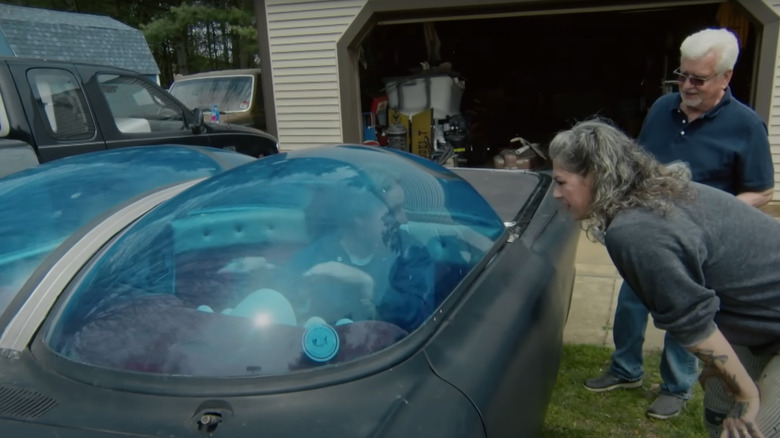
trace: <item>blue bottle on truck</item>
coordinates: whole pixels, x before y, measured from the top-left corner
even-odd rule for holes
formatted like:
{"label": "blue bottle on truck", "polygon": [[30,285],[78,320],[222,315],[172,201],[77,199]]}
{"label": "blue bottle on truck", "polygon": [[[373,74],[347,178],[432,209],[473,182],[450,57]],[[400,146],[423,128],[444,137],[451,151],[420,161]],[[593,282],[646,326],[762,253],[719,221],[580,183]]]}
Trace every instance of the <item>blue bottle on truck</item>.
{"label": "blue bottle on truck", "polygon": [[211,119],[212,123],[219,123],[219,115],[218,106],[219,105],[215,104],[212,106],[211,113]]}

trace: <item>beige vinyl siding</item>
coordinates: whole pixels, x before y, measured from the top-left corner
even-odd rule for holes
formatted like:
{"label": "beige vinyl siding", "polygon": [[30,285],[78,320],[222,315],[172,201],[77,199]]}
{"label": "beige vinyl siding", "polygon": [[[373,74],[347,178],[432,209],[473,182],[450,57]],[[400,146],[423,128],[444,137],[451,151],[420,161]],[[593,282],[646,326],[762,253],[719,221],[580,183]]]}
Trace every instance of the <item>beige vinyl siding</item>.
{"label": "beige vinyl siding", "polygon": [[[769,139],[771,147],[773,161],[775,173],[775,187],[773,200],[775,203],[780,202],[780,79],[780,49],[780,45],[778,45],[778,52],[775,59],[775,73],[774,82],[772,88],[772,102],[768,122]],[[780,2],[763,0],[768,5],[780,16]]]}
{"label": "beige vinyl siding", "polygon": [[279,145],[281,150],[291,150],[343,142],[336,48],[336,43],[364,5],[366,0],[325,0],[319,1],[297,0],[266,0],[266,14],[272,71]]}
{"label": "beige vinyl siding", "polygon": [[[269,38],[272,79],[275,104],[278,140],[282,150],[290,150],[343,142],[342,119],[338,65],[336,44],[368,0],[265,0],[266,22]],[[775,57],[775,71],[768,127],[775,173],[775,202],[780,202],[780,79],[780,44]],[[780,0],[761,0],[779,15],[780,15]]]}

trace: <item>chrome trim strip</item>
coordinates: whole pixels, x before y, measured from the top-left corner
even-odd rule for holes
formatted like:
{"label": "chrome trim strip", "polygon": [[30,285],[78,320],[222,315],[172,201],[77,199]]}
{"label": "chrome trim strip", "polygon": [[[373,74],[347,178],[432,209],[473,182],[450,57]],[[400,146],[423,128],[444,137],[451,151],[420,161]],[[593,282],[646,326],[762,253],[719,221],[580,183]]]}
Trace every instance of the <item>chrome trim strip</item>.
{"label": "chrome trim strip", "polygon": [[35,288],[0,336],[0,351],[8,350],[21,351],[25,349],[38,329],[62,291],[86,262],[111,238],[141,216],[156,206],[206,178],[200,178],[158,191],[133,203],[118,211],[86,234],[68,250],[52,267]]}

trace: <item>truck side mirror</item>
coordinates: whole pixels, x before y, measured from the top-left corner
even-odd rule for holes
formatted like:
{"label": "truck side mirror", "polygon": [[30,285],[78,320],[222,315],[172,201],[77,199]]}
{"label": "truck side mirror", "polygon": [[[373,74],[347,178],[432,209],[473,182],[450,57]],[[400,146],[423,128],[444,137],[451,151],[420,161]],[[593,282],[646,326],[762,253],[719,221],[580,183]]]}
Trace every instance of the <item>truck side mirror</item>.
{"label": "truck side mirror", "polygon": [[195,108],[192,114],[193,119],[190,124],[191,129],[194,134],[198,134],[202,132],[204,125],[203,116],[203,112],[201,108]]}

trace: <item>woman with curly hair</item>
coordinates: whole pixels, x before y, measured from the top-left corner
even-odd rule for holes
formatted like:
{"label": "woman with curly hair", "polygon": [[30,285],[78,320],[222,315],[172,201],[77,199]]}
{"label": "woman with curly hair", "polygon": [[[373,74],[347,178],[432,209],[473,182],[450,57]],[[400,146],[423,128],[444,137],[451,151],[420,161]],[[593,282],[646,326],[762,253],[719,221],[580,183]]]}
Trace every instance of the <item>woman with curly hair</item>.
{"label": "woman with curly hair", "polygon": [[705,387],[705,419],[712,437],[780,437],[780,222],[728,193],[691,181],[687,167],[680,163],[663,166],[607,120],[594,119],[581,122],[557,135],[550,144],[556,197],[574,217],[582,222],[589,235],[602,241],[620,274],[650,311],[657,327],[665,330],[678,342],[702,360],[704,367],[700,379]]}

